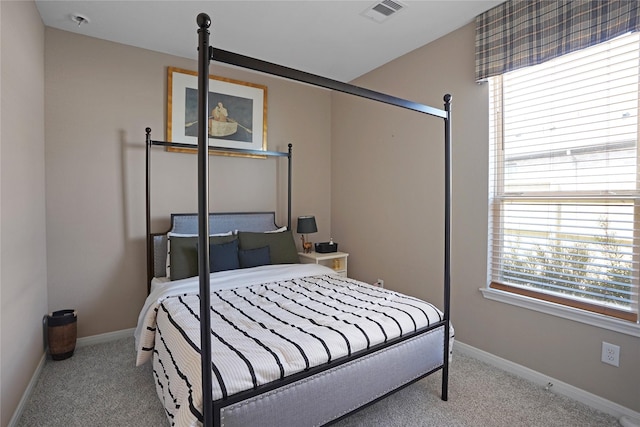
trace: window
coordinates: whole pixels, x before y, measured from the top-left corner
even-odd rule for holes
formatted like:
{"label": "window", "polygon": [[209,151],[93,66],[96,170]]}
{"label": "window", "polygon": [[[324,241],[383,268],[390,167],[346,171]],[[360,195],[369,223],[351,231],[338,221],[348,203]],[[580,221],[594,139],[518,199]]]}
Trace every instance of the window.
{"label": "window", "polygon": [[533,66],[490,78],[490,142],[489,255],[489,287],[634,322],[638,322],[638,294],[640,251],[640,201],[638,159],[638,122],[640,42],[638,33],[633,33]]}

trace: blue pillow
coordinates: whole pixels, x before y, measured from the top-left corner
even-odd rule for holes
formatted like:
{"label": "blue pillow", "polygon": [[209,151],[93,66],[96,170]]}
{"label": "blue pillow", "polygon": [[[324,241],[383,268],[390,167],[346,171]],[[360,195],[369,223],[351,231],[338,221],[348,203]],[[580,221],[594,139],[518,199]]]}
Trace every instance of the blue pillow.
{"label": "blue pillow", "polygon": [[245,250],[240,250],[238,251],[240,267],[245,268],[260,266],[265,265],[270,265],[271,263],[270,251],[269,246],[266,246],[258,248]]}
{"label": "blue pillow", "polygon": [[238,255],[238,241],[237,239],[230,242],[218,244],[210,244],[210,254],[209,252],[210,268],[211,272],[215,272],[238,269],[240,267]]}

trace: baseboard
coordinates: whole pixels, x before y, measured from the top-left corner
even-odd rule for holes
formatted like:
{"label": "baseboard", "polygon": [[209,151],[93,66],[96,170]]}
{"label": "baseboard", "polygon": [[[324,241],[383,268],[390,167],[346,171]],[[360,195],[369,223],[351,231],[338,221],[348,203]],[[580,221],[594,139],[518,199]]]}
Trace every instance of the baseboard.
{"label": "baseboard", "polygon": [[[40,361],[19,403],[7,427],[15,427],[23,413],[25,405],[30,397],[44,367],[47,357],[48,351],[45,350]],[[123,338],[132,337],[136,328],[132,328],[86,337],[76,339],[76,348],[113,341]]]}
{"label": "baseboard", "polygon": [[109,342],[124,338],[133,337],[135,328],[128,329],[117,331],[100,334],[81,338],[77,338],[76,345],[77,348],[86,346],[91,345]]}
{"label": "baseboard", "polygon": [[565,396],[622,420],[627,424],[623,424],[631,427],[635,425],[640,427],[640,413],[581,389],[520,365],[458,341],[454,343],[454,355],[456,351],[479,360],[522,378],[544,387],[551,383],[553,392]]}
{"label": "baseboard", "polygon": [[31,395],[36,385],[42,371],[44,367],[46,359],[46,353],[43,354],[26,389],[21,398],[14,413],[7,426],[10,427],[15,427],[18,423],[18,422]]}

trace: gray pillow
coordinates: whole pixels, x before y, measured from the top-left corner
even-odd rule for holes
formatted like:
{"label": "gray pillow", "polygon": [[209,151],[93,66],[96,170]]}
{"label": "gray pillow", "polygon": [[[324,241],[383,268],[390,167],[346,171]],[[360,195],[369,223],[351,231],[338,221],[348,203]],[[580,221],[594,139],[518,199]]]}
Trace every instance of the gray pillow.
{"label": "gray pillow", "polygon": [[300,263],[299,258],[293,237],[291,230],[282,232],[276,233],[244,232],[238,232],[239,246],[240,250],[244,250],[255,249],[267,246],[269,247],[270,256],[272,264],[283,264]]}
{"label": "gray pillow", "polygon": [[[170,248],[169,259],[171,275],[170,280],[177,280],[189,277],[193,277],[198,275],[198,254],[197,247],[198,237],[184,237],[170,236]],[[237,237],[233,235],[227,236],[210,236],[209,240],[210,244],[220,244],[229,242],[235,240]]]}

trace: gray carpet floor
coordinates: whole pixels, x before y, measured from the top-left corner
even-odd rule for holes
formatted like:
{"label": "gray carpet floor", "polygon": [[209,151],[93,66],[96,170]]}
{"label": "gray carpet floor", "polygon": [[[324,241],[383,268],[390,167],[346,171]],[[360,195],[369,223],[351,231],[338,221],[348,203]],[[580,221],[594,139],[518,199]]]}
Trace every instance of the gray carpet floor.
{"label": "gray carpet floor", "polygon": [[[363,426],[472,426],[476,427],[525,426],[564,427],[569,426],[592,427],[620,426],[615,418],[567,398],[553,394],[541,387],[472,358],[455,352],[450,369],[449,399],[446,403],[440,399],[441,374],[438,372],[335,424],[340,427]],[[136,368],[133,337],[110,342],[77,348],[73,357],[63,361],[47,360],[33,393],[26,405],[18,426],[58,427],[91,426],[169,426],[156,392],[150,363]]]}

